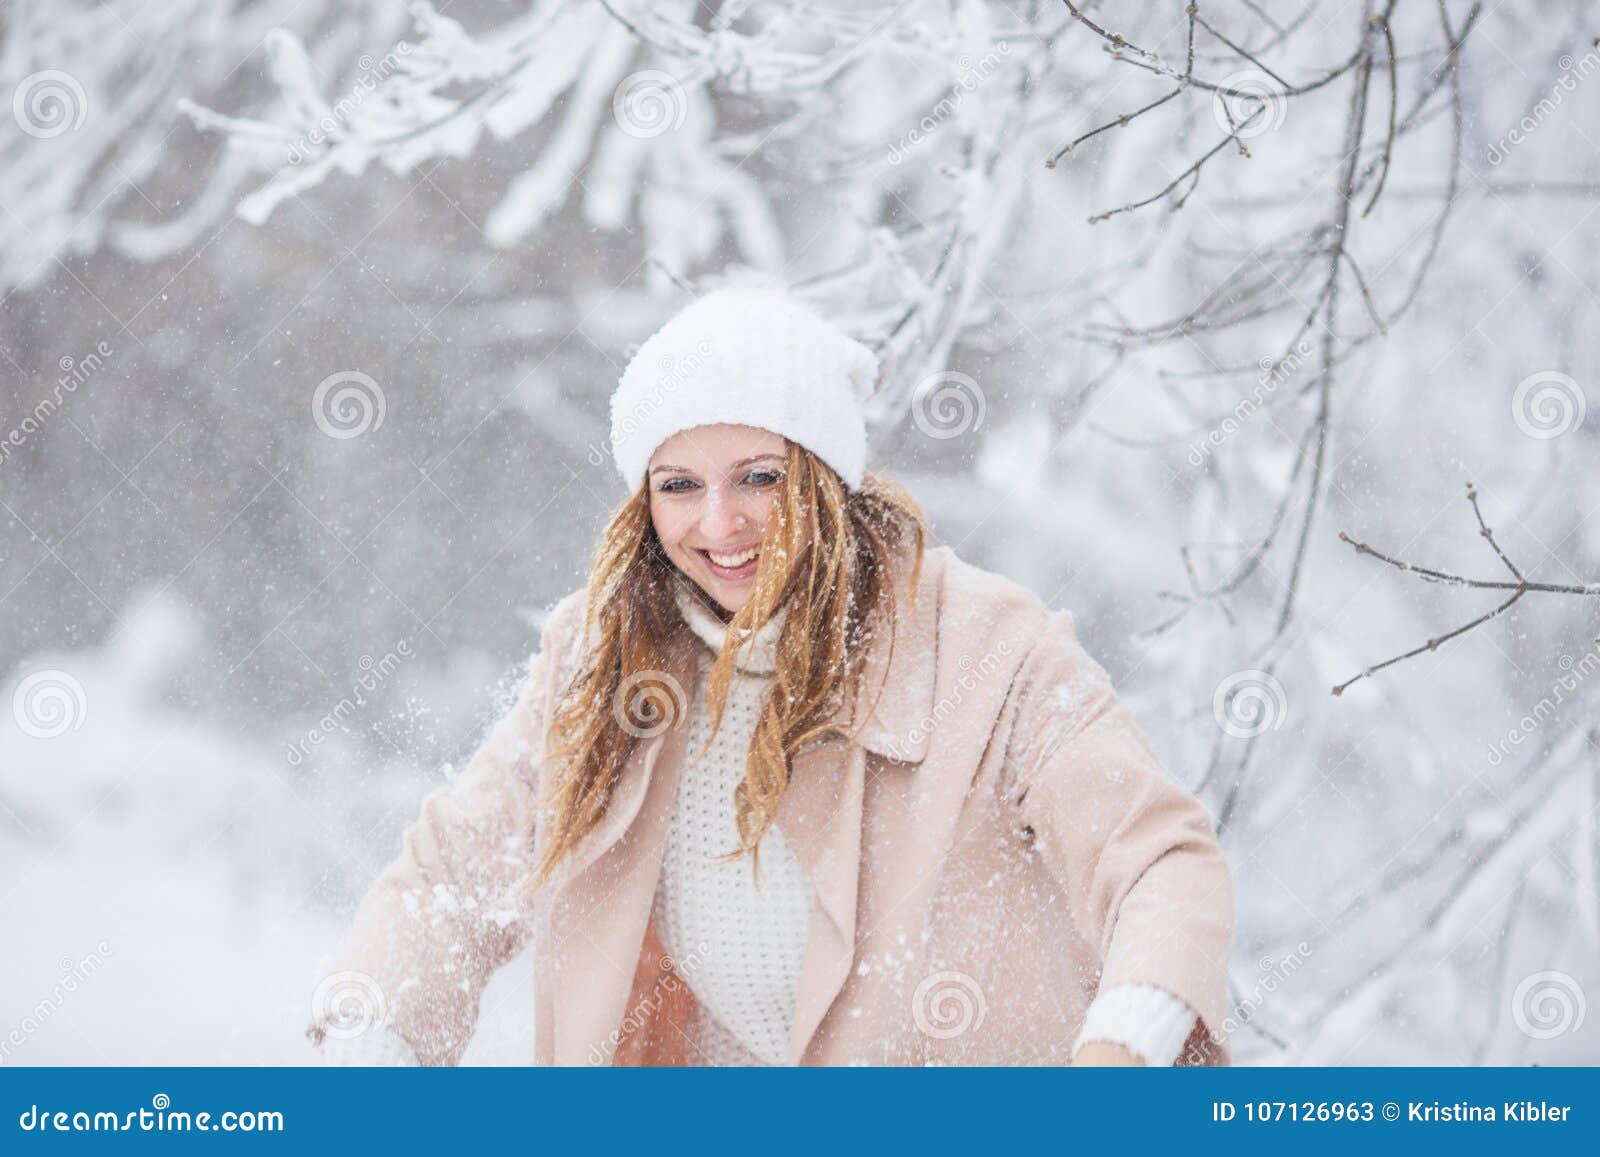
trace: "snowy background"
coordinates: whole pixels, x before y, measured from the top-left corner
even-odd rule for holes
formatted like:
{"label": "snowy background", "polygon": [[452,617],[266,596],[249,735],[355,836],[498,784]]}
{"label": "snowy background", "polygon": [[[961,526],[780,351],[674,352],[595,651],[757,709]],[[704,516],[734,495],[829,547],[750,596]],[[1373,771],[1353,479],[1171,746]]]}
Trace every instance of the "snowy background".
{"label": "snowy background", "polygon": [[[184,0],[167,3],[10,0],[0,18],[0,470],[0,1063],[306,1063],[309,996],[357,896],[391,856],[420,799],[476,747],[554,600],[581,583],[593,539],[622,492],[605,452],[605,400],[630,351],[697,289],[761,278],[793,286],[879,351],[889,368],[873,413],[874,461],[926,505],[940,541],[1071,609],[1170,767],[1216,814],[1239,886],[1232,1045],[1242,1064],[1600,1063],[1600,640],[1600,342],[1600,23],[1576,0],[1239,0],[647,3],[642,0]],[[524,968],[497,976],[468,1063],[526,1063],[531,1003]]]}

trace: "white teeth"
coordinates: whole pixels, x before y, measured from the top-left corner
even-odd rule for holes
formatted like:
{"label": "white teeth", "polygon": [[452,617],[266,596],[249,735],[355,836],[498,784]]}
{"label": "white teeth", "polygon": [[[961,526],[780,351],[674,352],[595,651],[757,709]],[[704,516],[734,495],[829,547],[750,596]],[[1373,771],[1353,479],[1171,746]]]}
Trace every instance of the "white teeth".
{"label": "white teeth", "polygon": [[759,552],[759,548],[751,548],[743,552],[735,555],[721,555],[708,551],[707,554],[711,561],[720,567],[735,569],[744,565],[756,558]]}

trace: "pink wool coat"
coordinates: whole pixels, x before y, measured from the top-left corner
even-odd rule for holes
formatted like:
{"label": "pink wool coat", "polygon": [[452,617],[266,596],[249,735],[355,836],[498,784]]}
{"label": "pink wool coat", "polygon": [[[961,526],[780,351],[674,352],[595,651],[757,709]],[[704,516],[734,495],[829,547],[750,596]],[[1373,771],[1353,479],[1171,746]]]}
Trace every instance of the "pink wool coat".
{"label": "pink wool coat", "polygon": [[[1234,920],[1230,873],[1203,805],[1168,778],[1102,668],[1079,644],[1071,611],[1047,609],[1032,593],[939,547],[928,550],[913,603],[904,564],[892,657],[886,631],[869,641],[867,694],[836,716],[837,729],[797,757],[775,821],[817,888],[786,1058],[790,1064],[1067,1064],[1087,1006],[1102,985],[1146,981],[1179,996],[1200,1015],[1182,1062],[1227,1065],[1225,977]],[[699,949],[666,958],[651,914],[670,811],[686,748],[687,721],[638,743],[617,784],[606,816],[531,902],[508,898],[532,866],[557,770],[545,757],[545,713],[575,670],[582,643],[583,592],[565,597],[550,614],[518,699],[455,780],[431,792],[400,851],[362,899],[335,966],[365,973],[382,993],[385,1011],[425,1064],[456,1064],[474,1031],[481,991],[493,973],[531,943],[536,1007],[533,1064],[698,1064],[692,987]],[[686,629],[668,669],[685,696],[694,693],[694,648],[705,646]]]}

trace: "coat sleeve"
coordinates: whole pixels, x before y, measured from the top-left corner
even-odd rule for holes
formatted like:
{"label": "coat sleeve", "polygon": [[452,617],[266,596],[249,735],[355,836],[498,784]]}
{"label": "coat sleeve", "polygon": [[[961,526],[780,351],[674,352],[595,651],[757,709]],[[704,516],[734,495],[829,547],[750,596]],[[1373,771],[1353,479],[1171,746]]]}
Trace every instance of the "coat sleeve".
{"label": "coat sleeve", "polygon": [[525,914],[510,894],[533,870],[533,835],[547,698],[546,662],[553,645],[548,627],[540,650],[529,661],[513,706],[499,718],[458,776],[426,795],[417,818],[403,832],[399,855],[386,866],[362,898],[330,971],[313,996],[313,1020],[306,1033],[314,1042],[386,1031],[399,1032],[423,1065],[455,1065],[475,1029],[481,993],[494,972],[519,952],[531,933]]}
{"label": "coat sleeve", "polygon": [[1076,928],[1101,959],[1100,991],[1127,983],[1155,985],[1182,1000],[1199,1015],[1186,1060],[1225,1065],[1230,1060],[1222,1025],[1226,1019],[1227,973],[1233,930],[1233,897],[1230,871],[1206,809],[1191,793],[1169,778],[1103,668],[1079,643],[1071,611],[1051,611],[1014,684],[1014,714],[1006,751],[1006,792],[1065,896]]}

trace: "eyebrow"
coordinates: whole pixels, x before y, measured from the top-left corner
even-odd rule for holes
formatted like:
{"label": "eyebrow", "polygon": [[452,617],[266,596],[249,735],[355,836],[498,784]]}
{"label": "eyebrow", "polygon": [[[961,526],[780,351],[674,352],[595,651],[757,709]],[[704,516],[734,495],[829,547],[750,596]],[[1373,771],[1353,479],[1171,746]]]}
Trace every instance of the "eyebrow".
{"label": "eyebrow", "polygon": [[[767,459],[775,459],[782,460],[784,456],[774,453],[765,453],[742,459],[730,464],[727,470],[731,471],[750,464]],[[693,473],[686,468],[668,464],[660,464],[650,470],[651,475],[660,472],[672,472]]]}

